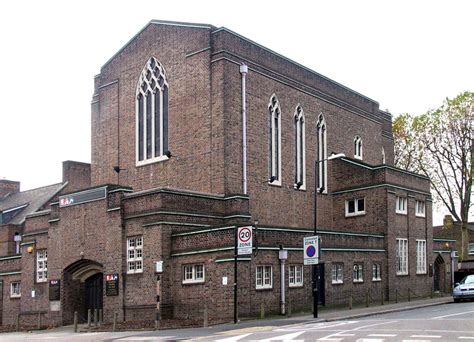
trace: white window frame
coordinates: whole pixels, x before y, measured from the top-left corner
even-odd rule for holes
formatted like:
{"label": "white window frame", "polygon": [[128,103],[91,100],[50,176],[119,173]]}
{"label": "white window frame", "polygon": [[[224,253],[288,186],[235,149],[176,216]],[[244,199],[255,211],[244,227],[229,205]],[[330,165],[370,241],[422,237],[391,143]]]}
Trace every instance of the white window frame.
{"label": "white window frame", "polygon": [[372,266],[372,281],[381,281],[381,263],[373,263]]}
{"label": "white window frame", "polygon": [[323,114],[321,113],[318,118],[317,127],[317,152],[318,174],[318,191],[321,192],[321,186],[323,189],[322,193],[327,193],[327,128],[325,120]]}
{"label": "white window frame", "polygon": [[14,281],[10,282],[10,298],[20,298],[21,296],[21,281]]}
{"label": "white window frame", "polygon": [[127,274],[134,274],[143,273],[143,236],[135,236],[127,238]]}
{"label": "white window frame", "polygon": [[468,254],[470,255],[474,255],[474,243],[469,243],[468,246]]}
{"label": "white window frame", "polygon": [[364,268],[362,263],[354,263],[353,268],[353,283],[362,283],[364,282],[363,271]]}
{"label": "white window frame", "polygon": [[38,250],[36,256],[36,281],[37,283],[46,282],[47,280],[47,258],[48,260],[47,253],[47,249],[42,249],[44,250]]}
{"label": "white window frame", "polygon": [[269,180],[269,184],[272,185],[281,186],[281,182],[282,178],[281,173],[281,120],[282,122],[281,113],[281,109],[279,101],[275,94],[273,94],[268,105],[269,117],[270,122],[269,123],[270,133],[269,140],[269,164],[270,162],[269,168],[270,172],[269,173],[270,179],[275,179],[272,181]]}
{"label": "white window frame", "polygon": [[363,150],[362,139],[358,136],[357,135],[354,139],[354,158],[357,159],[362,160],[363,158]]}
{"label": "white window frame", "polygon": [[399,275],[408,275],[408,239],[404,238],[397,238],[396,241],[396,274]]}
{"label": "white window frame", "polygon": [[[347,200],[345,202],[345,216],[348,217],[356,216],[365,215],[366,211],[365,212],[366,204],[365,198],[355,198],[357,199],[353,199]],[[354,211],[353,213],[349,212],[349,202],[353,202],[352,201],[354,202]],[[365,210],[361,211],[358,209],[359,205],[359,201],[360,201],[363,200],[364,202],[364,209]]]}
{"label": "white window frame", "polygon": [[426,274],[427,272],[427,265],[426,240],[417,239],[416,242],[416,274]]}
{"label": "white window frame", "polygon": [[[166,73],[164,67],[155,57],[151,57],[147,62],[141,73],[136,89],[136,166],[145,165],[169,159],[167,155],[168,151],[168,125],[169,107],[168,103],[169,99],[168,91],[169,87],[166,78]],[[147,143],[147,108],[146,104],[147,100],[147,92],[151,97],[151,117],[150,121],[152,125],[150,132],[151,136],[151,157],[147,157],[148,152]],[[140,109],[139,100],[141,96],[143,99],[143,109],[141,114],[143,117],[142,127],[143,133],[142,139],[140,139]],[[159,136],[159,151],[156,151],[156,129],[160,129]],[[155,110],[155,99],[158,98],[160,107],[158,111]],[[143,152],[140,157],[140,144],[142,144]],[[156,122],[155,114],[159,114],[159,120]],[[162,84],[160,86],[160,80],[162,80]],[[167,115],[164,114],[166,110]]]}
{"label": "white window frame", "polygon": [[342,263],[333,263],[332,266],[332,284],[343,284],[344,280],[343,276],[344,270],[344,264]]}
{"label": "white window frame", "polygon": [[304,112],[301,105],[297,105],[294,116],[295,126],[295,183],[294,188],[298,190],[306,190],[306,162],[305,157],[306,153],[305,144],[305,119]]}
{"label": "white window frame", "polygon": [[289,287],[302,287],[303,285],[303,266],[301,265],[289,265],[288,272],[289,270]]}
{"label": "white window frame", "polygon": [[183,265],[183,278],[182,283],[185,284],[189,284],[204,283],[205,281],[205,268],[204,264],[200,263],[199,264],[195,264]]}
{"label": "white window frame", "polygon": [[417,200],[415,202],[415,213],[417,217],[425,217],[426,213],[426,208],[425,201]]}
{"label": "white window frame", "polygon": [[272,266],[270,265],[258,265],[256,268],[256,289],[272,289],[273,281],[272,282],[273,277]]}
{"label": "white window frame", "polygon": [[408,202],[407,197],[400,196],[396,196],[396,213],[405,215],[407,214],[407,210]]}

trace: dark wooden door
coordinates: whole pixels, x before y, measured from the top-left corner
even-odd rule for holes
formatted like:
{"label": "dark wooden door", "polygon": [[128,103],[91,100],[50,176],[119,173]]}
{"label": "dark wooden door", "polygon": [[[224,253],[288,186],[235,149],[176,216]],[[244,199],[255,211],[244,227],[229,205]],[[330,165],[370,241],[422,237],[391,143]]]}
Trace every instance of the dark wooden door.
{"label": "dark wooden door", "polygon": [[103,308],[103,274],[99,273],[88,278],[85,283],[85,307],[86,311],[84,316],[87,317],[87,310],[89,309],[93,310],[98,308],[98,310]]}

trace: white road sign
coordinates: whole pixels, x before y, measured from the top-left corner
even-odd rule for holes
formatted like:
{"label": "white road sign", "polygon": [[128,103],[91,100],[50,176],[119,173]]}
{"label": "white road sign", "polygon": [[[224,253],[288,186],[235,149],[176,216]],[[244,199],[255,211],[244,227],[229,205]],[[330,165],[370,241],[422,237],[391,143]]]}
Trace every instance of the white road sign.
{"label": "white road sign", "polygon": [[310,237],[305,237],[304,240],[303,244],[304,252],[304,265],[314,265],[319,263],[319,259],[320,243],[319,236],[312,236]]}
{"label": "white road sign", "polygon": [[237,237],[237,245],[238,255],[242,255],[251,254],[252,252],[252,239],[253,241],[252,234],[252,226],[248,226],[246,227],[240,227],[238,228]]}

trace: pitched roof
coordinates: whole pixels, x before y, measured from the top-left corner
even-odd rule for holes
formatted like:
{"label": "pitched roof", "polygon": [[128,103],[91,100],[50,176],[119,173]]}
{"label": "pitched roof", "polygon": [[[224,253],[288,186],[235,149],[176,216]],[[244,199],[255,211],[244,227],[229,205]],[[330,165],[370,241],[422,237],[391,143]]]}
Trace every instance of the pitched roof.
{"label": "pitched roof", "polygon": [[50,185],[17,193],[8,196],[0,201],[0,213],[10,212],[14,211],[11,209],[17,209],[18,213],[6,223],[11,224],[22,224],[24,221],[26,216],[37,211],[62,190],[68,183],[58,183]]}

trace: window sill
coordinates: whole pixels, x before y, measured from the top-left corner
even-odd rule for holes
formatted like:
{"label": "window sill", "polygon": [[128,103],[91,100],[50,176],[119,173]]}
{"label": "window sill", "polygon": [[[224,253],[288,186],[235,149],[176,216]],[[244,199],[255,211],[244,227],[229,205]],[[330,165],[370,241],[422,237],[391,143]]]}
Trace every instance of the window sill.
{"label": "window sill", "polygon": [[419,218],[424,218],[427,216],[419,214],[418,214],[414,215]]}
{"label": "window sill", "polygon": [[372,279],[373,282],[380,282],[383,280],[379,278],[376,279]]}
{"label": "window sill", "polygon": [[416,275],[425,275],[428,273],[425,271],[423,272],[416,272]]}
{"label": "window sill", "polygon": [[289,288],[303,288],[303,284],[301,283],[297,284],[289,284]]}
{"label": "window sill", "polygon": [[165,155],[158,157],[141,161],[136,161],[136,167],[139,167],[148,165],[152,164],[166,161],[170,159]]}
{"label": "window sill", "polygon": [[47,283],[47,279],[43,280],[36,280],[37,285],[38,284]]}
{"label": "window sill", "polygon": [[185,285],[189,285],[204,284],[205,282],[205,280],[185,280],[187,281],[182,281],[182,284]]}
{"label": "window sill", "polygon": [[364,283],[364,281],[362,280],[353,280],[353,283]]}
{"label": "window sill", "polygon": [[409,274],[407,273],[396,273],[396,276],[409,276]]}
{"label": "window sill", "polygon": [[343,281],[335,281],[337,282],[332,282],[332,285],[340,285],[344,284]]}
{"label": "window sill", "polygon": [[347,218],[361,216],[367,215],[366,214],[365,210],[364,212],[352,213],[346,213],[345,216]]}
{"label": "window sill", "polygon": [[278,181],[276,180],[272,182],[268,182],[268,185],[276,187],[282,187],[281,181]]}
{"label": "window sill", "polygon": [[138,271],[130,272],[132,271],[127,271],[127,273],[125,274],[130,275],[139,275],[143,274],[143,271]]}
{"label": "window sill", "polygon": [[299,191],[305,191],[307,190],[305,186],[304,185],[299,188],[298,189],[295,183],[294,185],[294,190]]}
{"label": "window sill", "polygon": [[396,210],[396,214],[401,215],[405,215],[406,217],[407,213],[408,212],[397,211]]}
{"label": "window sill", "polygon": [[256,287],[257,292],[258,291],[262,291],[271,290],[273,289],[272,286],[269,286],[265,287]]}
{"label": "window sill", "polygon": [[21,299],[21,295],[12,295],[14,296],[10,295],[10,299]]}

